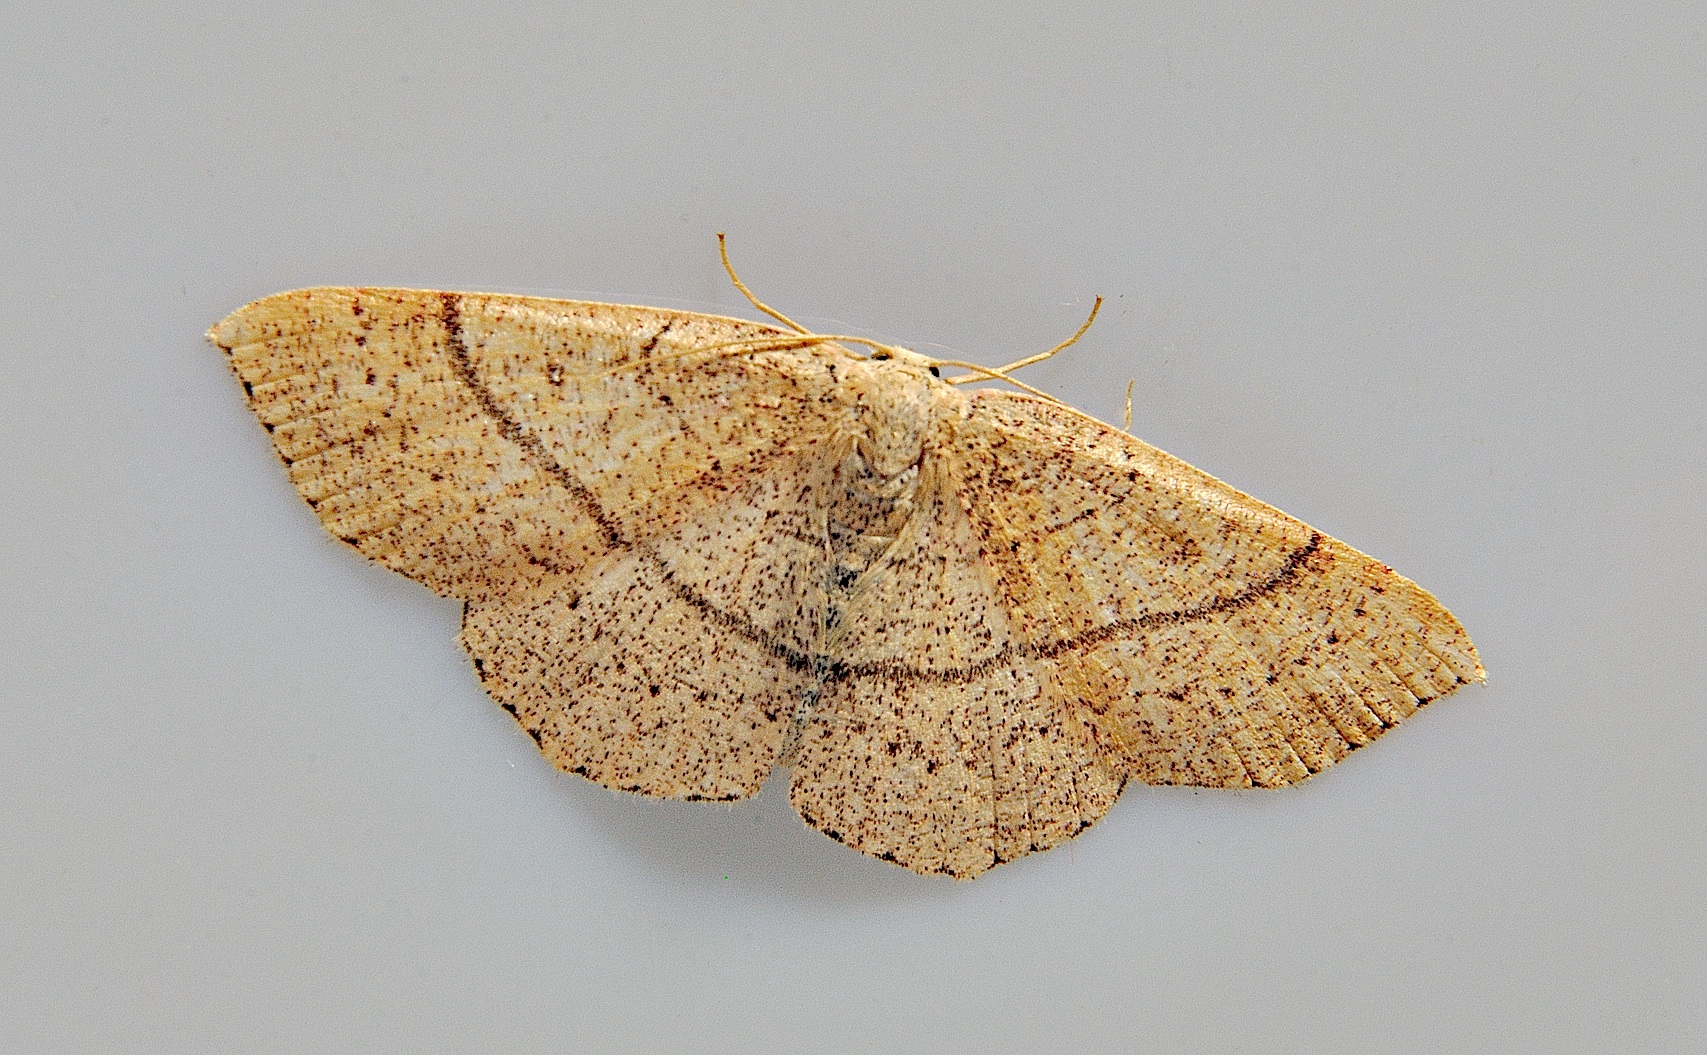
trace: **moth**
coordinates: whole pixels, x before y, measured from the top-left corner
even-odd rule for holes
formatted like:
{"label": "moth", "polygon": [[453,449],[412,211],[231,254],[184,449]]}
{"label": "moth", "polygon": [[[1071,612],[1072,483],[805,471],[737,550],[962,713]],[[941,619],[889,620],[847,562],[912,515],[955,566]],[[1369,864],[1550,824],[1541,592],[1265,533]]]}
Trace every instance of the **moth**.
{"label": "moth", "polygon": [[1155,448],[1030,389],[965,388],[1043,357],[991,370],[861,339],[813,334],[755,298],[731,277],[774,324],[662,309],[517,296],[394,289],[318,288],[275,294],[241,308],[211,328],[298,490],[330,533],[365,556],[463,603],[461,640],[483,685],[557,767],[616,790],[676,799],[727,801],[753,796],[776,766],[791,766],[790,800],[808,825],[860,851],[917,871],[966,878],[1076,836],[1103,815],[1128,783],[1278,788],[1325,769],[1434,700],[1485,673],[1464,628],[1433,596],[1383,564]]}

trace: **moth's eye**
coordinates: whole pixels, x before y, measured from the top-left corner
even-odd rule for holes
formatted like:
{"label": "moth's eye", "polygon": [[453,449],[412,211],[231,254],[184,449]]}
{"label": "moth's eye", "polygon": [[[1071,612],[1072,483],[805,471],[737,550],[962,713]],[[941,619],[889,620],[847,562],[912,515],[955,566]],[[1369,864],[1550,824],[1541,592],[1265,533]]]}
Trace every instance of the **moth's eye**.
{"label": "moth's eye", "polygon": [[879,361],[889,360],[892,356],[887,352],[883,351],[878,351],[871,354],[871,359]]}
{"label": "moth's eye", "polygon": [[936,365],[929,368],[929,373],[934,377],[939,378],[941,377],[940,370]]}

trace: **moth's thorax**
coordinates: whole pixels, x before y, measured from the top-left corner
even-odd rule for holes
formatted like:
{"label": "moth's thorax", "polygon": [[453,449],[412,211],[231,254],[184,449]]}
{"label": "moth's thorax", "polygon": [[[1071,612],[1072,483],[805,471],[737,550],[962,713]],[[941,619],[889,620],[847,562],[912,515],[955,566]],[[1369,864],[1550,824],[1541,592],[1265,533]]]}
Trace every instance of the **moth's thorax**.
{"label": "moth's thorax", "polygon": [[839,400],[849,411],[848,429],[856,452],[873,474],[887,478],[898,477],[917,464],[926,448],[932,445],[945,425],[960,414],[966,400],[958,391],[931,374],[931,360],[904,349],[894,349],[887,358],[872,358],[851,365],[839,382]]}

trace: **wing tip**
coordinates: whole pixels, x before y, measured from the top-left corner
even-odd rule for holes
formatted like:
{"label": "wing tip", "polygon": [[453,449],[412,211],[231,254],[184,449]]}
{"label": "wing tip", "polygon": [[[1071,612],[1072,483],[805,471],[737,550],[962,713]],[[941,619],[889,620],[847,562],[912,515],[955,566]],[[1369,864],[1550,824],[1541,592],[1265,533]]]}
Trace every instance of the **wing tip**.
{"label": "wing tip", "polygon": [[346,298],[366,291],[356,287],[324,286],[313,286],[274,293],[254,300],[236,309],[211,326],[204,335],[209,342],[228,355],[238,346],[260,339],[261,326],[256,324],[276,319],[283,305],[302,304],[324,297]]}

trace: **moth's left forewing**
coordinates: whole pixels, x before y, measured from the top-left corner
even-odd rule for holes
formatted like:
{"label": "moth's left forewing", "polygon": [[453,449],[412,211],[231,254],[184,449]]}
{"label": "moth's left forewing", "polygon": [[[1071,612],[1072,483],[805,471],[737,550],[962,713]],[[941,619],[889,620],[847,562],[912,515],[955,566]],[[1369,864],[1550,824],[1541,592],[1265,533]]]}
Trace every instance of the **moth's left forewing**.
{"label": "moth's left forewing", "polygon": [[1034,397],[987,391],[977,394],[959,449],[969,508],[1013,621],[1025,635],[1016,655],[1039,669],[1059,707],[1082,723],[1104,753],[1131,777],[1149,782],[1233,786],[1290,784],[1330,764],[1440,696],[1483,673],[1460,623],[1428,593],[1368,556],[1115,429]]}

